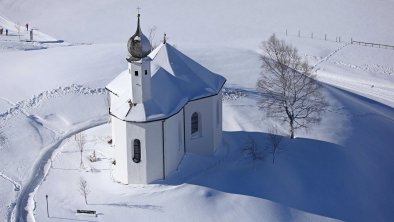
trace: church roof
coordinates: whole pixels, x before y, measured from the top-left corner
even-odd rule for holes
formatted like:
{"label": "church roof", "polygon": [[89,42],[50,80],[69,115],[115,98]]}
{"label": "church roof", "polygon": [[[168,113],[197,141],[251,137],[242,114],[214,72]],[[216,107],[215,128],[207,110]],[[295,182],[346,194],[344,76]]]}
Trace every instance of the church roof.
{"label": "church roof", "polygon": [[151,59],[151,99],[141,104],[136,104],[130,108],[129,101],[132,96],[131,80],[127,70],[124,71],[106,86],[107,89],[119,97],[118,104],[113,104],[111,108],[111,114],[125,121],[140,122],[150,121],[168,118],[179,111],[190,101],[218,94],[225,83],[226,79],[223,77],[210,71],[182,53],[169,44],[162,43],[144,59]]}

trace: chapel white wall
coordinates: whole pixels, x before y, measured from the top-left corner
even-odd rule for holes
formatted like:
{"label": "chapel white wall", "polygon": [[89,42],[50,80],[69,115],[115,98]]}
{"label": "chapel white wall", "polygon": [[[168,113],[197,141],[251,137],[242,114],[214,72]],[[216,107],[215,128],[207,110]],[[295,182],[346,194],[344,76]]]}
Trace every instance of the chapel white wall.
{"label": "chapel white wall", "polygon": [[114,149],[114,157],[116,161],[116,163],[114,167],[114,179],[124,184],[128,184],[128,170],[127,155],[128,157],[127,149],[125,149],[127,146],[127,135],[126,122],[118,119],[118,118],[111,116],[112,130],[112,138]]}
{"label": "chapel white wall", "polygon": [[184,155],[184,128],[183,109],[181,111],[169,118],[164,121],[164,137],[165,151],[164,155],[165,159],[165,175],[166,177],[172,172],[177,169],[178,166]]}
{"label": "chapel white wall", "polygon": [[[163,179],[163,162],[162,129],[162,125],[161,121],[154,121],[156,122],[139,123],[127,122],[127,133],[128,137],[127,142],[127,147],[128,179],[128,184],[146,184],[158,179]],[[141,144],[141,161],[138,163],[136,163],[132,160],[133,156],[133,143],[135,139],[139,139]]]}
{"label": "chapel white wall", "polygon": [[[212,155],[220,144],[221,140],[221,130],[222,132],[221,124],[221,114],[217,117],[216,113],[217,105],[216,105],[218,100],[221,99],[221,93],[217,94],[219,95],[204,98],[202,99],[191,101],[184,107],[185,111],[185,128],[186,148],[186,152],[190,152],[202,155]],[[200,135],[197,137],[193,137],[191,134],[191,117],[194,112],[197,112],[199,115],[199,123]],[[217,118],[219,118],[220,123],[219,127],[217,127]],[[221,104],[219,108],[221,112]]]}

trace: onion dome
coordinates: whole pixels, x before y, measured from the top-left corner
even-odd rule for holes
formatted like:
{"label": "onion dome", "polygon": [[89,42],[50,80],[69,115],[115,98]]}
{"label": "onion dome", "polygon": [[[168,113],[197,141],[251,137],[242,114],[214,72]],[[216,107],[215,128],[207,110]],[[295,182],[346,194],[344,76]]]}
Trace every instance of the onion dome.
{"label": "onion dome", "polygon": [[138,60],[145,57],[150,53],[152,48],[151,44],[149,40],[142,32],[140,26],[140,14],[138,14],[138,18],[137,29],[135,33],[128,41],[127,48],[128,46],[128,52],[129,52],[131,56],[130,60]]}

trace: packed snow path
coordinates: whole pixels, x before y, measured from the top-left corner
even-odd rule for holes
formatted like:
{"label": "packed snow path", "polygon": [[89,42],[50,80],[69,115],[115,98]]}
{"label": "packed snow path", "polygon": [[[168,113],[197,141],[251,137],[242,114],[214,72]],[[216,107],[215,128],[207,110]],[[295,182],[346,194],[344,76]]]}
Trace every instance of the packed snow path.
{"label": "packed snow path", "polygon": [[4,112],[0,114],[0,150],[7,147],[9,139],[7,136],[2,128],[10,124],[19,119],[25,119],[31,122],[31,126],[35,128],[35,132],[39,137],[42,145],[44,145],[44,135],[42,135],[42,129],[52,132],[54,141],[50,144],[43,147],[38,147],[33,149],[42,150],[38,157],[37,162],[33,163],[31,174],[29,174],[29,179],[18,182],[3,172],[0,172],[0,178],[11,183],[14,187],[15,194],[17,199],[15,203],[9,203],[7,210],[7,221],[21,221],[21,218],[26,218],[26,211],[23,209],[27,206],[29,195],[43,178],[45,164],[52,153],[62,142],[66,138],[82,130],[104,123],[109,119],[105,111],[105,115],[97,116],[93,119],[88,119],[82,122],[72,124],[64,128],[57,126],[39,115],[35,114],[35,110],[45,104],[51,103],[51,101],[75,95],[90,96],[97,96],[105,101],[105,92],[104,88],[100,88],[94,89],[80,85],[72,84],[73,85],[55,88],[57,89],[45,91],[29,99],[14,103],[5,98],[1,98],[11,107]]}
{"label": "packed snow path", "polygon": [[35,164],[34,164],[32,172],[27,184],[24,186],[20,194],[15,207],[15,218],[13,221],[23,222],[27,221],[28,216],[28,212],[27,208],[34,209],[34,207],[29,207],[29,205],[35,205],[33,198],[35,190],[39,187],[46,175],[49,169],[46,167],[50,158],[55,150],[61,145],[64,140],[72,136],[77,133],[96,126],[106,123],[108,120],[108,116],[104,116],[101,118],[85,122],[78,125],[69,131],[60,136],[57,141],[53,144],[49,145],[48,147],[44,148],[45,152],[40,156]]}

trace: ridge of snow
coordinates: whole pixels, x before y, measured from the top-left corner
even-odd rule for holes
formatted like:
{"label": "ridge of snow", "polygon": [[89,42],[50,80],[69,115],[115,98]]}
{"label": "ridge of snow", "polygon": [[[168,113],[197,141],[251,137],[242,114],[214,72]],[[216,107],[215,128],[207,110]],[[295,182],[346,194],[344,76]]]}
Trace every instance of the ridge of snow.
{"label": "ridge of snow", "polygon": [[87,95],[94,95],[105,94],[106,92],[104,88],[100,88],[94,89],[80,85],[72,84],[72,85],[60,87],[47,91],[45,91],[37,95],[34,95],[32,98],[15,103],[15,106],[9,109],[5,112],[0,114],[0,123],[5,121],[15,115],[19,113],[24,113],[26,109],[28,109],[39,106],[42,102],[50,98],[54,98],[66,95],[75,93]]}

